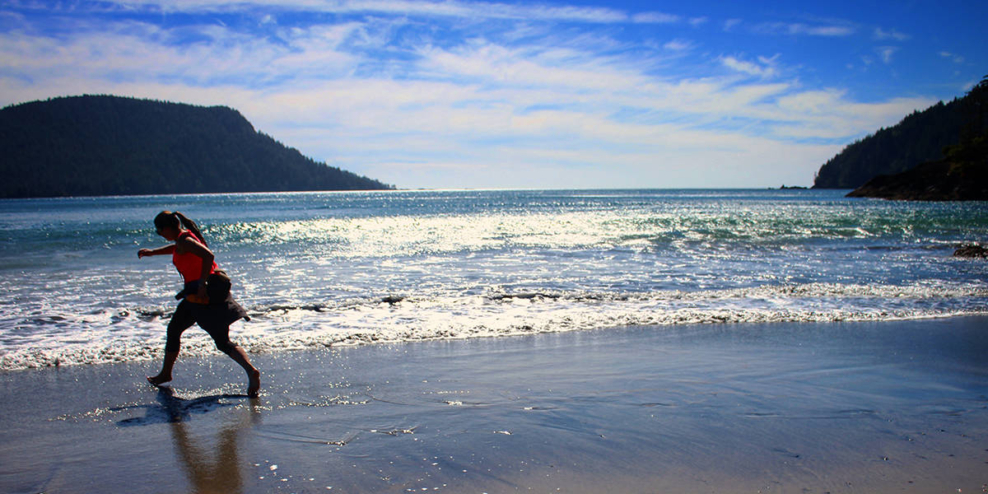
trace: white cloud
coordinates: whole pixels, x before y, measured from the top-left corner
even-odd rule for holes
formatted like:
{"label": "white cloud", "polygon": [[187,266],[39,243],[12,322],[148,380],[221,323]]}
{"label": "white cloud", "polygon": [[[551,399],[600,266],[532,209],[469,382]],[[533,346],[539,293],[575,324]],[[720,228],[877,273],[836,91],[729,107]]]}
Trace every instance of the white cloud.
{"label": "white cloud", "polygon": [[769,78],[777,75],[777,70],[775,66],[775,62],[778,56],[770,58],[759,57],[760,64],[741,60],[734,57],[722,57],[720,60],[724,66],[736,71],[763,78]]}
{"label": "white cloud", "polygon": [[671,51],[679,52],[689,50],[693,48],[693,43],[687,40],[678,39],[674,39],[662,45],[663,49]]}
{"label": "white cloud", "polygon": [[689,24],[694,27],[698,27],[708,22],[709,21],[709,17],[693,17],[695,18],[690,18],[688,21]]}
{"label": "white cloud", "polygon": [[[604,7],[557,6],[545,4],[515,4],[450,0],[442,1],[397,0],[175,0],[108,0],[92,8],[160,12],[168,14],[182,13],[197,14],[232,12],[248,12],[264,9],[313,13],[356,14],[373,14],[402,16],[475,19],[539,20],[596,23],[629,22],[629,16],[624,12]],[[65,9],[78,10],[86,6],[76,5]]]}
{"label": "white cloud", "polygon": [[889,46],[882,46],[874,49],[881,59],[885,64],[892,64],[892,59],[894,54],[899,51],[899,47]]}
{"label": "white cloud", "polygon": [[723,22],[723,27],[724,31],[730,31],[732,30],[743,22],[741,19],[729,19]]}
{"label": "white cloud", "polygon": [[963,64],[965,61],[965,57],[945,51],[942,51],[938,54],[942,57],[950,60],[957,64]]}
{"label": "white cloud", "polygon": [[834,89],[807,91],[782,97],[777,100],[778,110],[785,114],[802,115],[797,125],[779,125],[774,132],[781,137],[808,138],[839,138],[848,135],[848,128],[859,129],[858,132],[873,132],[878,129],[896,123],[914,110],[925,108],[936,102],[930,98],[895,98],[888,101],[875,103],[856,103],[847,99],[845,91]]}
{"label": "white cloud", "polygon": [[665,24],[676,23],[681,20],[681,16],[658,12],[646,12],[633,15],[631,20],[636,23]]}
{"label": "white cloud", "polygon": [[623,91],[649,84],[649,80],[640,73],[618,68],[606,59],[601,60],[590,57],[585,58],[579,53],[567,52],[569,56],[560,57],[557,49],[533,54],[489,43],[478,43],[472,46],[464,47],[456,51],[450,51],[434,47],[420,51],[422,59],[418,65],[425,71],[454,79],[465,78],[466,82],[494,84],[505,87],[548,88],[565,88],[601,91]]}
{"label": "white cloud", "polygon": [[879,27],[874,30],[873,38],[877,40],[882,40],[893,39],[897,41],[905,41],[911,38],[909,35],[901,33],[894,29],[889,30],[891,31],[886,31]]}
{"label": "white cloud", "polygon": [[776,22],[759,24],[753,28],[754,32],[762,34],[787,35],[802,35],[828,37],[840,37],[849,36],[855,33],[854,27],[843,25],[819,25],[813,26],[801,23],[788,23]]}
{"label": "white cloud", "polygon": [[770,66],[774,66],[782,55],[778,53],[771,57],[759,56],[758,59],[763,65]]}

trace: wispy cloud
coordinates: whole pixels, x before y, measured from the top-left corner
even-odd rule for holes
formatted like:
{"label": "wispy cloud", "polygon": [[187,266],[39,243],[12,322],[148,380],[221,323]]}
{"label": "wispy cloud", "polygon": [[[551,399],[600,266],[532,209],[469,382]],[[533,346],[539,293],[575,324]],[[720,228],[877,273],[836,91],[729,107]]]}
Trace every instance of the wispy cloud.
{"label": "wispy cloud", "polygon": [[[704,31],[737,31],[725,37],[752,36],[748,33],[830,37],[850,35],[854,28],[832,24],[749,24],[738,19],[719,22],[686,14],[630,13],[608,8],[461,2],[326,2],[305,0],[236,2],[215,0],[129,1],[92,4],[115,11],[90,17],[61,15],[39,21],[30,15],[16,20],[18,28],[0,32],[0,102],[6,104],[67,94],[108,93],[209,105],[224,104],[241,110],[259,129],[318,159],[403,186],[520,186],[544,176],[541,185],[759,186],[766,182],[807,183],[817,168],[849,139],[871,131],[931,102],[925,98],[893,98],[867,103],[855,101],[845,89],[804,86],[793,58],[771,50],[771,56],[748,56],[742,49],[718,51],[695,39]],[[646,41],[619,37],[614,22],[648,33]],[[184,13],[183,22],[160,23],[146,12]],[[216,23],[218,12],[238,13],[221,21],[253,21]],[[313,12],[341,14],[324,17],[300,15]],[[890,63],[894,50],[877,54]]]}
{"label": "wispy cloud", "polygon": [[662,45],[663,49],[676,52],[680,52],[689,50],[695,47],[693,43],[687,40],[679,39],[674,39]]}
{"label": "wispy cloud", "polygon": [[843,25],[811,25],[799,23],[771,22],[769,23],[762,23],[753,27],[754,32],[763,34],[782,35],[800,35],[830,37],[841,37],[853,35],[856,31],[855,27]]}
{"label": "wispy cloud", "polygon": [[911,38],[909,35],[896,31],[898,30],[892,29],[886,31],[879,27],[874,30],[873,38],[877,40],[888,40],[890,39],[898,41],[905,41]]}
{"label": "wispy cloud", "polygon": [[778,55],[770,58],[764,57],[758,57],[758,63],[748,61],[744,61],[734,57],[722,57],[721,61],[724,66],[733,70],[765,79],[773,77],[777,75],[776,63]]}
{"label": "wispy cloud", "polygon": [[646,12],[633,15],[632,20],[637,23],[664,24],[668,24],[680,22],[682,19],[680,16],[676,15],[658,12]]}
{"label": "wispy cloud", "polygon": [[881,46],[874,49],[878,55],[885,64],[891,64],[894,54],[899,51],[899,47],[891,46]]}
{"label": "wispy cloud", "polygon": [[962,64],[966,61],[964,57],[947,51],[942,51],[938,54],[943,58],[945,58],[957,64]]}
{"label": "wispy cloud", "polygon": [[[183,13],[192,14],[234,12],[247,12],[257,9],[272,9],[284,12],[297,12],[347,14],[369,14],[480,19],[536,20],[551,20],[594,23],[629,22],[629,16],[625,12],[605,7],[556,6],[546,4],[518,4],[448,0],[441,1],[403,0],[176,0],[110,0],[90,5],[95,9],[159,12],[169,14]],[[74,10],[86,7],[78,5],[64,7]]]}

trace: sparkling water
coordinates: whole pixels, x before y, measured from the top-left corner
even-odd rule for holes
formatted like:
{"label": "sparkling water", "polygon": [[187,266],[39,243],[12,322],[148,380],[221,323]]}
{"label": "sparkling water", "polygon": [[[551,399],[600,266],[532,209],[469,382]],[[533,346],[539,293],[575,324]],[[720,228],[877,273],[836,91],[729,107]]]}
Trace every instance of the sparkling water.
{"label": "sparkling water", "polygon": [[[641,325],[807,321],[894,320],[988,313],[988,262],[951,257],[958,243],[988,240],[988,203],[913,203],[843,198],[844,191],[716,190],[534,191],[414,191],[196,195],[18,200],[0,200],[0,369],[147,359],[158,357],[181,280],[167,256],[139,259],[136,251],[168,244],[154,232],[152,220],[162,210],[180,211],[199,222],[221,268],[234,277],[234,295],[251,313],[252,321],[235,323],[231,338],[253,352],[377,342],[483,337]],[[204,332],[190,329],[183,338],[183,353],[205,355],[217,352]]]}

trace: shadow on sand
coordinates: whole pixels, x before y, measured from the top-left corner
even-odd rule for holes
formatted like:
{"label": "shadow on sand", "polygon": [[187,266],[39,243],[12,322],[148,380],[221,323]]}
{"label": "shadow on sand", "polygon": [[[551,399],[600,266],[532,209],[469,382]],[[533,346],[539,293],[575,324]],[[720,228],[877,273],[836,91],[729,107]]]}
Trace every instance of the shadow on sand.
{"label": "shadow on sand", "polygon": [[192,399],[184,399],[176,397],[173,390],[166,386],[160,386],[158,390],[157,400],[159,404],[153,404],[124,407],[115,410],[122,410],[130,408],[142,408],[146,409],[145,417],[134,417],[118,421],[117,425],[122,427],[141,426],[165,423],[180,423],[191,419],[192,415],[205,413],[224,408],[237,406],[240,401],[246,401],[251,399],[246,395],[230,394],[224,394],[205,396]]}

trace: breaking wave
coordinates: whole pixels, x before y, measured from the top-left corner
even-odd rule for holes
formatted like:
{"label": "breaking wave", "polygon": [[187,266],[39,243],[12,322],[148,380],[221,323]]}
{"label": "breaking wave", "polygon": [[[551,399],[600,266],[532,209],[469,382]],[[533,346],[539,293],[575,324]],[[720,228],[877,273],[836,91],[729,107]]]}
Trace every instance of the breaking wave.
{"label": "breaking wave", "polygon": [[[261,305],[248,308],[253,321],[233,325],[232,338],[252,354],[368,344],[508,336],[602,329],[627,326],[662,326],[694,324],[883,321],[988,314],[988,287],[971,283],[947,286],[919,283],[906,286],[811,283],[700,291],[658,291],[646,293],[618,293],[490,290],[483,295],[393,295],[318,303]],[[81,315],[60,314],[32,315],[23,325],[47,327],[43,342],[38,332],[7,331],[0,339],[5,349],[0,358],[0,369],[11,370],[52,366],[141,361],[159,358],[170,309],[134,308]],[[183,355],[204,356],[218,354],[203,331],[189,330],[183,337]]]}

